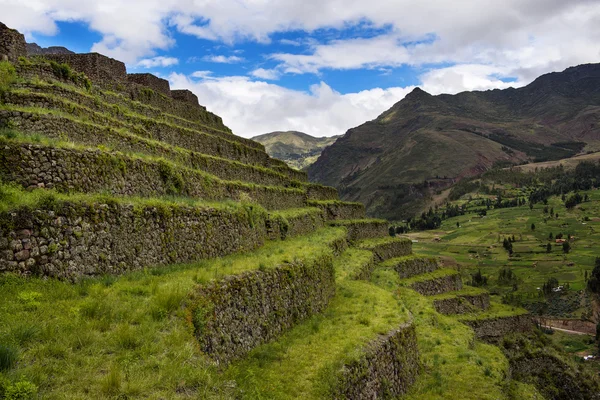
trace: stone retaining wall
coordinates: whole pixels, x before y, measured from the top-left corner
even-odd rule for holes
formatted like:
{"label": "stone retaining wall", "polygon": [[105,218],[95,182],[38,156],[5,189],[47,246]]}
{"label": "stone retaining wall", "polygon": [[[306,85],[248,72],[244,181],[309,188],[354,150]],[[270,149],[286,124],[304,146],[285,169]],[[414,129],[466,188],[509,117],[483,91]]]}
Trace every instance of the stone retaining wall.
{"label": "stone retaining wall", "polygon": [[134,74],[127,74],[127,78],[129,82],[136,83],[145,86],[166,96],[171,96],[171,93],[169,81],[159,78],[156,76],[149,73],[136,73]]}
{"label": "stone retaining wall", "polygon": [[126,68],[123,62],[110,58],[98,53],[88,53],[86,54],[50,54],[44,55],[44,58],[55,62],[68,64],[71,68],[79,72],[82,72],[95,83],[104,84],[111,84],[115,82],[127,82],[127,77]]}
{"label": "stone retaining wall", "polygon": [[411,257],[407,257],[392,264],[386,264],[386,266],[392,267],[398,274],[401,279],[410,278],[419,275],[435,271],[439,268],[438,260],[435,258],[413,256]]}
{"label": "stone retaining wall", "polygon": [[307,198],[310,200],[320,200],[324,201],[329,200],[338,200],[339,198],[337,189],[330,187],[317,184],[306,184]]}
{"label": "stone retaining wall", "polygon": [[242,357],[259,345],[275,339],[303,320],[325,309],[335,294],[335,274],[332,255],[323,255],[312,261],[298,260],[286,265],[263,271],[255,271],[231,276],[198,288],[198,292],[191,308],[191,312],[197,338],[203,351],[220,363],[226,363]]}
{"label": "stone retaining wall", "polygon": [[13,29],[8,28],[7,26],[0,22],[0,61],[9,61],[15,63],[18,61],[19,57],[23,57],[27,55],[26,44],[24,35]]}
{"label": "stone retaining wall", "polygon": [[415,282],[411,286],[412,289],[425,296],[431,296],[448,292],[462,290],[462,280],[460,274],[453,274],[422,281]]}
{"label": "stone retaining wall", "polygon": [[92,123],[117,129],[124,129],[138,136],[166,143],[173,146],[183,147],[189,150],[217,156],[225,156],[232,159],[241,160],[248,157],[260,159],[260,165],[267,166],[268,155],[260,147],[254,146],[254,142],[249,142],[253,145],[250,147],[245,144],[248,140],[226,133],[210,134],[192,129],[169,124],[156,119],[142,118],[116,111],[117,117],[112,116],[70,103],[43,94],[33,93],[8,92],[4,99],[6,104],[27,107],[37,107],[49,110],[54,109],[74,116],[78,119],[88,121]]}
{"label": "stone retaining wall", "polygon": [[531,315],[527,314],[502,317],[491,317],[487,319],[479,319],[473,320],[465,319],[460,321],[472,327],[475,332],[476,337],[483,340],[494,343],[499,341],[504,336],[511,333],[527,332],[533,330],[534,324]]}
{"label": "stone retaining wall", "polygon": [[334,226],[346,226],[348,233],[348,239],[351,243],[359,240],[384,237],[388,234],[388,221],[359,220],[353,221],[341,221],[334,221],[330,224]]}
{"label": "stone retaining wall", "polygon": [[85,276],[108,274],[118,274],[147,267],[190,262],[227,255],[235,252],[252,250],[262,245],[267,237],[266,214],[248,209],[235,210],[206,207],[134,205],[112,201],[93,203],[57,201],[48,196],[35,210],[26,207],[0,214],[0,271],[68,279],[75,279]]}
{"label": "stone retaining wall", "polygon": [[[189,152],[167,145],[124,131],[105,126],[84,122],[61,116],[50,114],[4,110],[0,110],[0,127],[12,127],[24,132],[33,134],[37,133],[52,138],[71,141],[92,146],[104,145],[130,152],[140,152],[175,159],[181,157],[181,150],[189,156]],[[262,152],[246,148],[248,152],[232,143],[228,146],[223,146],[217,141],[210,140],[206,142],[197,141],[197,144],[206,147],[201,153],[223,158],[227,158],[249,164],[260,165],[265,165],[268,156]]]}
{"label": "stone retaining wall", "polygon": [[172,90],[171,93],[173,99],[185,102],[192,105],[198,106],[199,104],[198,97],[189,90],[183,89],[185,90]]}
{"label": "stone retaining wall", "polygon": [[274,240],[279,239],[284,240],[289,237],[302,236],[314,231],[325,226],[325,219],[323,213],[318,209],[314,209],[306,208],[304,213],[285,218],[279,215],[269,216],[269,237]]}
{"label": "stone retaining wall", "polygon": [[365,206],[361,203],[347,203],[336,201],[332,201],[322,202],[309,200],[307,204],[312,207],[318,207],[323,210],[328,220],[361,219],[365,217]]}
{"label": "stone retaining wall", "polygon": [[463,314],[475,311],[487,310],[490,305],[490,296],[488,292],[475,295],[460,295],[448,298],[434,300],[434,306],[437,312],[447,315],[459,314]]}
{"label": "stone retaining wall", "polygon": [[380,244],[373,247],[372,250],[375,256],[379,261],[383,261],[394,258],[406,256],[412,254],[412,242],[408,239],[392,241]]}
{"label": "stone retaining wall", "polygon": [[344,366],[340,375],[338,386],[333,396],[334,399],[343,399],[364,400],[392,398],[405,394],[416,380],[420,369],[418,347],[415,326],[411,323],[402,326],[390,333],[376,340],[369,345],[361,358]]}
{"label": "stone retaining wall", "polygon": [[261,186],[222,181],[193,169],[183,168],[165,161],[133,158],[117,153],[109,153],[98,150],[80,150],[16,143],[0,139],[0,176],[7,182],[15,182],[27,188],[52,188],[62,192],[76,191],[81,192],[108,192],[115,195],[150,197],[159,197],[167,195],[178,195],[208,200],[243,199],[258,203],[268,209],[279,209],[303,207],[305,195],[301,190],[281,187]]}

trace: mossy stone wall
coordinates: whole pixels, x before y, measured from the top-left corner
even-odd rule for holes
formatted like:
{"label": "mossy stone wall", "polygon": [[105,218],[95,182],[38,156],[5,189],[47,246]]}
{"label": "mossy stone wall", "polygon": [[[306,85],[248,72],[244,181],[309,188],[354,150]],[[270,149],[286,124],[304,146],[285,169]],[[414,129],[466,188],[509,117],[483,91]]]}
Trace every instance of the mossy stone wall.
{"label": "mossy stone wall", "polygon": [[44,58],[60,63],[65,63],[78,72],[82,72],[95,83],[104,84],[111,84],[115,82],[127,82],[126,66],[123,62],[110,58],[98,53],[87,53],[85,54],[52,54],[44,55]]}
{"label": "mossy stone wall", "polygon": [[487,310],[490,305],[490,296],[488,292],[475,295],[463,295],[442,299],[434,300],[434,306],[437,312],[447,315],[462,314],[476,311]]}
{"label": "mossy stone wall", "polygon": [[272,269],[254,271],[238,275],[229,276],[221,280],[199,287],[191,312],[197,338],[203,351],[220,363],[226,363],[242,357],[259,345],[275,339],[295,325],[314,314],[324,310],[335,293],[335,277],[332,255],[324,254],[311,261],[299,260]]}
{"label": "mossy stone wall", "polygon": [[184,168],[166,162],[127,157],[122,154],[105,152],[98,150],[81,150],[15,143],[0,140],[0,176],[7,182],[16,182],[27,188],[53,188],[62,192],[76,191],[83,192],[109,192],[116,195],[151,197],[159,197],[167,195],[177,195],[209,200],[240,199],[245,193],[248,200],[258,203],[269,209],[278,209],[303,207],[305,194],[299,189],[266,186],[246,185],[234,182],[221,181],[192,169]]}
{"label": "mossy stone wall", "polygon": [[522,314],[520,315],[473,320],[469,319],[461,320],[461,322],[471,326],[475,332],[476,337],[479,339],[494,343],[498,342],[502,337],[510,333],[528,332],[532,330],[534,326],[532,318],[529,314]]}
{"label": "mossy stone wall", "polygon": [[438,261],[436,258],[420,257],[408,257],[399,261],[393,265],[394,270],[396,271],[401,279],[409,278],[415,276],[427,273],[432,272],[438,269]]}
{"label": "mossy stone wall", "polygon": [[460,274],[452,274],[430,279],[430,280],[419,281],[412,284],[411,288],[422,295],[429,296],[445,293],[453,291],[457,291],[462,289],[462,280]]}
{"label": "mossy stone wall", "polygon": [[127,74],[127,78],[129,82],[136,83],[147,87],[166,96],[171,96],[171,93],[169,81],[166,80],[149,73],[137,73],[133,74]]}
{"label": "mossy stone wall", "polygon": [[365,217],[365,206],[361,203],[348,203],[337,201],[330,201],[322,202],[309,200],[308,205],[321,208],[325,213],[328,220],[361,219]]}
{"label": "mossy stone wall", "polygon": [[39,209],[24,208],[0,214],[0,271],[68,279],[105,274],[118,274],[147,267],[189,262],[222,256],[241,251],[249,251],[262,245],[267,237],[265,220],[266,214],[250,210],[220,209],[209,207],[165,206],[144,206],[113,202],[101,203],[50,201]]}
{"label": "mossy stone wall", "polygon": [[0,61],[9,61],[14,63],[18,61],[19,57],[25,56],[27,55],[26,46],[24,35],[13,29],[8,28],[7,26],[0,22]]}
{"label": "mossy stone wall", "polygon": [[338,385],[332,398],[341,400],[345,399],[362,400],[395,398],[406,393],[416,380],[420,369],[416,332],[414,325],[409,323],[376,340],[366,348],[363,356],[345,365],[341,371]]}

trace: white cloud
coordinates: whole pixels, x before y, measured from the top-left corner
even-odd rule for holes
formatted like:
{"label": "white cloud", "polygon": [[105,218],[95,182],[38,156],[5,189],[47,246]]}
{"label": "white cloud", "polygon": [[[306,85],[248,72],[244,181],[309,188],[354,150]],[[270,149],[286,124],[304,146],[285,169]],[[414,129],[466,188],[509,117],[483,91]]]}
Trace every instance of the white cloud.
{"label": "white cloud", "polygon": [[319,136],[330,136],[342,134],[348,129],[375,118],[382,112],[404,97],[414,87],[382,89],[378,88],[349,94],[340,94],[323,82],[312,86],[308,92],[292,90],[273,84],[261,81],[254,81],[247,77],[235,76],[199,81],[195,81],[182,74],[172,73],[169,78],[172,88],[184,88],[192,90],[199,98],[200,104],[206,105],[208,109],[223,117],[224,122],[238,135],[248,137],[276,130],[296,130]]}
{"label": "white cloud", "polygon": [[158,57],[149,58],[140,60],[135,66],[145,68],[166,67],[177,65],[180,61],[176,58],[172,57],[156,56]]}
{"label": "white cloud", "polygon": [[191,77],[195,78],[204,79],[210,79],[213,73],[212,71],[196,71],[191,74]]}
{"label": "white cloud", "polygon": [[208,62],[229,64],[238,63],[245,61],[245,59],[241,57],[235,56],[213,55],[209,55],[211,56],[207,56],[203,57],[203,60]]}
{"label": "white cloud", "polygon": [[258,78],[268,80],[277,80],[281,77],[279,71],[272,69],[268,69],[258,68],[250,73],[252,76]]}

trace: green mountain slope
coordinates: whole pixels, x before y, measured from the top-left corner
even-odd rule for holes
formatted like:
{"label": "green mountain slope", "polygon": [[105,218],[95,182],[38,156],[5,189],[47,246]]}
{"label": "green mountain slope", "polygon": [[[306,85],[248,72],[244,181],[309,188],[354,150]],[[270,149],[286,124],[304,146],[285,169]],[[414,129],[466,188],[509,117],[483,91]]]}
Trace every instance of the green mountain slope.
{"label": "green mountain slope", "polygon": [[264,145],[267,152],[270,156],[285,161],[288,165],[301,170],[315,162],[325,147],[329,146],[334,143],[339,136],[317,138],[301,132],[293,131],[284,132],[278,131],[253,137],[252,139]]}
{"label": "green mountain slope", "polygon": [[418,211],[418,201],[464,177],[476,175],[499,163],[518,163],[560,159],[600,148],[600,64],[588,64],[545,75],[523,88],[433,96],[418,88],[376,119],[350,130],[322,153],[321,157],[308,169],[310,180],[338,187],[345,200],[360,201],[366,203],[369,214],[393,219],[407,217]]}

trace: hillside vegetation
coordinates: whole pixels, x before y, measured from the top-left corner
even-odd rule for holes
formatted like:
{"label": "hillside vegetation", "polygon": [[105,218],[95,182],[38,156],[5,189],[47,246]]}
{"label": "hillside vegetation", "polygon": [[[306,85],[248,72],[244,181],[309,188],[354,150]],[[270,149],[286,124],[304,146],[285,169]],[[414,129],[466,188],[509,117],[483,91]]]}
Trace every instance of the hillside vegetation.
{"label": "hillside vegetation", "polygon": [[344,200],[364,202],[370,215],[395,219],[412,216],[434,192],[463,178],[480,174],[492,167],[534,161],[558,160],[600,148],[600,127],[597,123],[600,103],[600,64],[590,64],[570,68],[562,72],[544,75],[522,88],[432,96],[418,88],[376,119],[350,130],[322,153],[321,157],[308,170],[310,180],[337,187]]}
{"label": "hillside vegetation", "polygon": [[274,132],[253,137],[252,139],[264,145],[266,151],[270,156],[284,161],[290,166],[297,169],[304,169],[315,162],[326,147],[334,143],[339,136],[317,138],[301,132],[291,131],[285,132]]}

